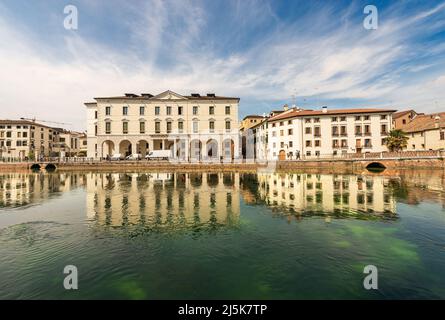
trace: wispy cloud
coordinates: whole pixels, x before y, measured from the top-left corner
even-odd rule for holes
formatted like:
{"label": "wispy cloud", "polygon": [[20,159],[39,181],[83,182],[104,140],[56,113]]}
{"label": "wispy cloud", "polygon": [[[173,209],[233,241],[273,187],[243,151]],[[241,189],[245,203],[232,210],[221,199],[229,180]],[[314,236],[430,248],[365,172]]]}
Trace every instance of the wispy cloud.
{"label": "wispy cloud", "polygon": [[[33,29],[26,19],[17,20],[11,4],[0,9],[0,38],[5,45],[0,46],[0,89],[1,117],[34,116],[56,121],[73,122],[73,128],[84,128],[84,102],[101,95],[116,95],[126,92],[158,92],[169,88],[185,94],[192,91],[213,92],[241,97],[241,114],[267,111],[270,107],[289,100],[291,95],[297,93],[297,102],[305,99],[307,104],[324,104],[332,106],[354,106],[372,105],[406,107],[416,107],[422,111],[435,110],[436,104],[445,106],[445,51],[443,29],[445,3],[407,8],[398,4],[380,8],[380,24],[378,30],[366,30],[362,27],[363,5],[357,2],[339,7],[337,3],[311,2],[288,3],[267,1],[169,1],[154,0],[125,3],[111,1],[100,5],[96,2],[79,2],[79,31],[63,30],[63,7],[45,9],[51,20],[46,34]],[[60,18],[60,27],[55,21]]]}

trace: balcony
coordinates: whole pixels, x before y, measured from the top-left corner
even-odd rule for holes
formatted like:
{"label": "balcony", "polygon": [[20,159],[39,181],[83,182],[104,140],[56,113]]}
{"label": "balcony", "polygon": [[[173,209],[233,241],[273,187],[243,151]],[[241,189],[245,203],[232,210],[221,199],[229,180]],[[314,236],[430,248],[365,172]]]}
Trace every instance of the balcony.
{"label": "balcony", "polygon": [[333,144],[332,147],[332,148],[337,149],[341,147],[337,144]]}
{"label": "balcony", "polygon": [[372,144],[366,144],[365,143],[364,148],[372,148]]}
{"label": "balcony", "polygon": [[341,148],[348,148],[348,145],[347,144],[343,144],[342,143]]}
{"label": "balcony", "polygon": [[332,132],[332,136],[334,137],[338,137],[339,135],[339,133],[337,132]]}
{"label": "balcony", "polygon": [[388,135],[388,132],[386,131],[381,131],[381,133],[379,134],[384,135]]}
{"label": "balcony", "polygon": [[355,132],[355,136],[362,136],[363,135],[362,132]]}
{"label": "balcony", "polygon": [[347,132],[342,132],[340,135],[343,137],[347,136]]}
{"label": "balcony", "polygon": [[371,132],[365,132],[364,135],[367,136],[371,136],[372,135]]}

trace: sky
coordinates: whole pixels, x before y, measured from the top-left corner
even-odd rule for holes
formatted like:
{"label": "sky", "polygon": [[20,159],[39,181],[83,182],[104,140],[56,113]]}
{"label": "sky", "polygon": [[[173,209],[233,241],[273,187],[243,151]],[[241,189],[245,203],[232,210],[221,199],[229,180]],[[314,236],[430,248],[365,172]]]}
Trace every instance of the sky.
{"label": "sky", "polygon": [[[249,114],[263,114],[286,104],[315,109],[325,105],[332,108],[380,107],[400,110],[413,109],[419,112],[445,111],[445,1],[382,1],[214,0],[143,1],[47,0],[0,0],[0,118],[13,119],[24,117],[66,123],[66,129],[84,130],[86,126],[86,111],[83,103],[101,96],[117,96],[126,93],[158,93],[169,90],[186,95],[197,92],[240,97],[239,118]],[[374,4],[378,11],[378,29],[366,29],[363,24],[365,5]],[[64,7],[73,4],[78,10],[77,30],[66,29]]]}

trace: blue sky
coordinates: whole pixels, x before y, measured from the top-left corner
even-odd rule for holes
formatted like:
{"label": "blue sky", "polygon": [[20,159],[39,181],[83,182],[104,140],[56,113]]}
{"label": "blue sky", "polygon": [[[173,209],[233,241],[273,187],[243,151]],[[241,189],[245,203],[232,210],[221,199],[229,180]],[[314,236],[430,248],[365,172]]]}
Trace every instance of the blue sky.
{"label": "blue sky", "polygon": [[[0,86],[1,118],[33,117],[71,123],[71,128],[80,130],[85,128],[85,109],[82,103],[96,96],[119,95],[126,92],[142,92],[157,93],[169,89],[182,94],[214,92],[218,95],[240,96],[240,117],[254,113],[261,114],[280,107],[285,103],[292,104],[295,94],[297,105],[307,108],[370,107],[413,108],[422,112],[445,111],[445,1],[439,1],[270,1],[252,0],[160,1],[120,1],[2,0],[0,4]],[[378,30],[368,30],[363,27],[363,8],[369,4],[376,5],[379,15]],[[64,7],[69,4],[76,5],[79,15],[78,30],[67,30],[63,27]]]}

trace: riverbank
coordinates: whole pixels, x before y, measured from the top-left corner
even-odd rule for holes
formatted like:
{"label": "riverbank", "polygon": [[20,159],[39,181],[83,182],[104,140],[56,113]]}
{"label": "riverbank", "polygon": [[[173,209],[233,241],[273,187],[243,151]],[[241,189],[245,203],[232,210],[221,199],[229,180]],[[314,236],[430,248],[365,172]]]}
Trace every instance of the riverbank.
{"label": "riverbank", "polygon": [[61,162],[50,162],[34,163],[30,162],[14,163],[0,163],[0,171],[9,172],[28,170],[43,170],[48,169],[62,171],[124,171],[146,170],[167,172],[186,171],[254,171],[261,170],[282,171],[321,169],[326,169],[334,171],[348,171],[355,172],[365,170],[371,167],[393,170],[404,169],[426,169],[445,170],[445,164],[444,158],[438,157],[426,157],[422,158],[390,159],[369,158],[365,159],[320,159],[306,160],[280,161],[264,163],[241,162],[225,163],[214,162],[208,163],[179,163],[164,161],[119,161],[113,162],[109,161]]}

